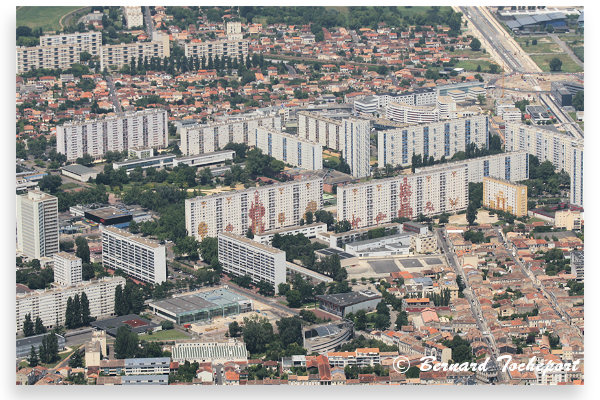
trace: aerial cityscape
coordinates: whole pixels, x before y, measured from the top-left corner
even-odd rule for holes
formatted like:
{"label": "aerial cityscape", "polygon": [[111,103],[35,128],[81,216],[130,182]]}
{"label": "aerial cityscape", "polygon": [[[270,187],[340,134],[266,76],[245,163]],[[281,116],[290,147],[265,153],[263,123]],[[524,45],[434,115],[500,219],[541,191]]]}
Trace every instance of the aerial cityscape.
{"label": "aerial cityscape", "polygon": [[305,6],[18,6],[16,14],[16,385],[584,385],[584,8],[571,6]]}

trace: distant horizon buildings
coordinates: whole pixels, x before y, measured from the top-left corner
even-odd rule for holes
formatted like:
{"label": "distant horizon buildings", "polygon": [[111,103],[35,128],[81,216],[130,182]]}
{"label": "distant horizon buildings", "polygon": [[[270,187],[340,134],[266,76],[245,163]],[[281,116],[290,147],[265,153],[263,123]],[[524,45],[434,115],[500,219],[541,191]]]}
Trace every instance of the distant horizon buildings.
{"label": "distant horizon buildings", "polygon": [[58,206],[58,198],[38,190],[33,190],[21,195],[17,195],[16,200],[17,238],[17,251],[22,253],[27,257],[34,259],[39,259],[43,257],[50,257],[59,251],[59,229]]}

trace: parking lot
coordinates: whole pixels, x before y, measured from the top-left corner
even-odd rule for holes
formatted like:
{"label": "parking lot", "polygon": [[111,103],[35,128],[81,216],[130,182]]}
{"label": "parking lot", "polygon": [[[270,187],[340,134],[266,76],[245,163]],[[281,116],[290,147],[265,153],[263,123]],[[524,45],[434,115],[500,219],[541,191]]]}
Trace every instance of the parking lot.
{"label": "parking lot", "polygon": [[437,266],[446,266],[444,258],[440,256],[413,256],[405,257],[399,256],[397,257],[361,259],[357,266],[347,268],[349,279],[374,278],[383,278],[389,276],[390,273],[402,271],[417,272]]}

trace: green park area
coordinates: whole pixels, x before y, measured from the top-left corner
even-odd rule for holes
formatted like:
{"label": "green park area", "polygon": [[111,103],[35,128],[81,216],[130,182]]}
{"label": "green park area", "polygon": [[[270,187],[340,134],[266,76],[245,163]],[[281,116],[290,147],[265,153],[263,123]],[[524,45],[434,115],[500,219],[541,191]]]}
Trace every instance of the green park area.
{"label": "green park area", "polygon": [[564,53],[559,54],[531,55],[532,60],[545,72],[550,72],[550,61],[554,58],[558,58],[562,63],[560,72],[573,73],[584,71],[583,70],[570,56]]}
{"label": "green park area", "polygon": [[18,7],[16,13],[16,26],[27,26],[33,29],[41,28],[45,31],[55,31],[61,29],[60,22],[62,17],[78,9],[83,8],[80,6],[60,6],[24,7]]}

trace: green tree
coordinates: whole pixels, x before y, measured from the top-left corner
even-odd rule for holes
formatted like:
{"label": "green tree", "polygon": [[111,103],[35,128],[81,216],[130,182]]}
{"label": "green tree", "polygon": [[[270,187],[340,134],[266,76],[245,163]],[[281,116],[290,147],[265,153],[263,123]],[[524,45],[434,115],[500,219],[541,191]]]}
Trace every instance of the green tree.
{"label": "green tree", "polygon": [[467,208],[466,217],[469,225],[473,225],[476,219],[477,215],[477,209],[475,205],[471,203],[470,203],[468,207]]}
{"label": "green tree", "polygon": [[92,318],[90,312],[89,301],[85,292],[82,292],[80,302],[80,308],[81,324],[84,326],[88,325],[93,319]]}
{"label": "green tree", "polygon": [[74,368],[80,368],[84,367],[84,360],[81,353],[77,350],[71,355],[71,356],[69,360],[69,367]]}
{"label": "green tree", "polygon": [[114,347],[115,351],[115,356],[117,359],[121,359],[134,357],[138,349],[138,345],[139,341],[138,336],[135,332],[132,332],[130,326],[122,326],[118,328]]}
{"label": "green tree", "polygon": [[573,96],[572,104],[574,108],[578,111],[584,111],[584,91],[582,90],[583,91],[578,91],[574,97]]}
{"label": "green tree", "polygon": [[478,38],[473,38],[470,44],[471,50],[475,51],[479,51],[481,48],[481,43]]}
{"label": "green tree", "polygon": [[246,232],[246,237],[250,239],[253,239],[254,237],[254,233],[253,233],[251,228],[249,227]]}
{"label": "green tree", "polygon": [[62,184],[62,178],[58,175],[50,175],[50,174],[43,177],[38,183],[40,190],[53,194],[57,192]]}
{"label": "green tree", "polygon": [[43,323],[41,318],[39,316],[37,318],[36,316],[35,327],[34,331],[36,336],[37,335],[42,334],[47,332],[47,330]]}
{"label": "green tree", "polygon": [[295,316],[293,317],[282,318],[276,322],[278,330],[279,336],[284,346],[288,346],[293,343],[297,343],[299,346],[303,346],[302,327],[301,319]]}
{"label": "green tree", "polygon": [[34,324],[31,319],[31,315],[30,314],[26,314],[24,319],[23,326],[23,332],[26,337],[33,336],[35,332],[34,331]]}
{"label": "green tree", "polygon": [[404,326],[408,325],[408,314],[405,312],[407,311],[402,311],[398,313],[395,323],[396,327],[396,330],[401,330],[401,327]]}
{"label": "green tree", "polygon": [[241,335],[242,329],[237,321],[232,321],[234,322],[230,323],[228,328],[229,330],[229,336],[232,337],[238,337]]}
{"label": "green tree", "polygon": [[27,360],[30,367],[34,367],[38,365],[39,363],[38,355],[37,354],[34,346],[32,344],[29,356]]}
{"label": "green tree", "polygon": [[367,321],[368,321],[365,310],[360,310],[356,312],[355,319],[354,318],[355,324],[355,329],[358,330],[365,330],[367,326]]}
{"label": "green tree", "polygon": [[558,72],[561,71],[562,67],[562,62],[559,58],[553,57],[549,62],[550,71],[554,72]]}
{"label": "green tree", "polygon": [[272,342],[274,337],[273,332],[273,328],[268,319],[255,315],[251,317],[245,317],[243,321],[243,325],[242,335],[248,351],[253,354],[265,352],[267,344]]}
{"label": "green tree", "polygon": [[90,253],[89,246],[85,237],[81,236],[80,236],[75,239],[75,245],[77,246],[76,255],[77,257],[81,258],[83,263],[89,263],[90,261]]}
{"label": "green tree", "polygon": [[406,372],[405,375],[407,379],[412,379],[419,378],[420,374],[420,370],[419,367],[415,366],[411,366]]}
{"label": "green tree", "polygon": [[292,308],[299,308],[302,304],[302,297],[299,291],[294,289],[293,290],[289,290],[286,295],[286,299],[288,303],[288,306]]}
{"label": "green tree", "polygon": [[314,221],[314,215],[311,211],[307,211],[305,215],[306,224],[312,224]]}

